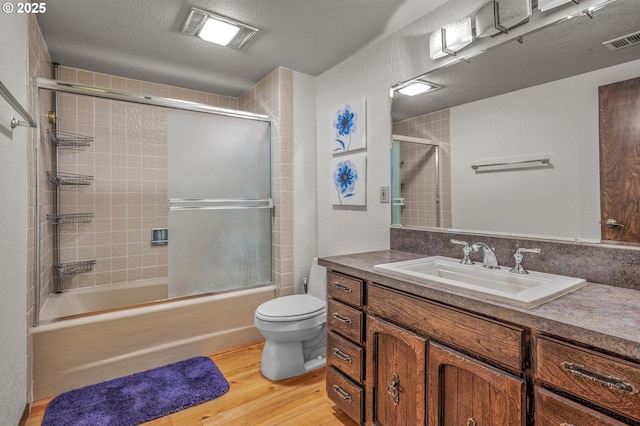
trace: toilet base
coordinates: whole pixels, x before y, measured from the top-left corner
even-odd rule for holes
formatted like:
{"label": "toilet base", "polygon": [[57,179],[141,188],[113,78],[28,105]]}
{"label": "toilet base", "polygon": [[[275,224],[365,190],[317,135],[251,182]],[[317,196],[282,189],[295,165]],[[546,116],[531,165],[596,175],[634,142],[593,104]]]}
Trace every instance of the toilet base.
{"label": "toilet base", "polygon": [[324,355],[326,350],[326,345],[321,346],[314,348],[313,354],[322,354],[306,360],[304,359],[302,342],[276,343],[267,340],[262,352],[261,371],[262,375],[271,380],[275,381],[297,376],[322,367],[326,365],[326,359]]}

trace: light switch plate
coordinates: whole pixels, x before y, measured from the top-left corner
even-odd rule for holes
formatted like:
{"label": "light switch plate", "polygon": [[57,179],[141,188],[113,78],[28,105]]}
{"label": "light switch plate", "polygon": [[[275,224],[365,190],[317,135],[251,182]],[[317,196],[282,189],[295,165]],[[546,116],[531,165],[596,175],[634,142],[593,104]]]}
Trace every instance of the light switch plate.
{"label": "light switch plate", "polygon": [[387,186],[381,186],[380,189],[380,203],[389,203],[389,187]]}

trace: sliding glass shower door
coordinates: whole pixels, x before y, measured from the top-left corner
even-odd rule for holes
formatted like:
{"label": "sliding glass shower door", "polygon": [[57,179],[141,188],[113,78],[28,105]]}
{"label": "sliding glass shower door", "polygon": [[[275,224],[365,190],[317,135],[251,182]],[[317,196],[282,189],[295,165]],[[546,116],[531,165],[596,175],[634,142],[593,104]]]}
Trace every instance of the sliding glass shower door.
{"label": "sliding glass shower door", "polygon": [[272,280],[271,213],[270,122],[227,116],[172,110],[167,116],[168,148],[169,298],[269,284]]}

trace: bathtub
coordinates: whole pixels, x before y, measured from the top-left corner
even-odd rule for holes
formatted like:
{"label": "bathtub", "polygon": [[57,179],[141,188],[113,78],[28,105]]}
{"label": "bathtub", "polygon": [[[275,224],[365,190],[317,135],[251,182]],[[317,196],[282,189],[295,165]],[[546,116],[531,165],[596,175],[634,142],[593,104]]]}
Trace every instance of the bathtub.
{"label": "bathtub", "polygon": [[168,297],[168,279],[163,278],[136,281],[128,283],[111,284],[101,286],[68,290],[58,294],[50,294],[40,312],[40,324],[48,323],[54,319],[82,314],[108,310],[165,299]]}
{"label": "bathtub", "polygon": [[33,400],[39,400],[65,391],[200,355],[204,355],[262,339],[260,334],[253,324],[254,311],[262,303],[275,297],[275,286],[271,285],[250,289],[193,297],[118,310],[45,323],[32,328],[33,348]]}

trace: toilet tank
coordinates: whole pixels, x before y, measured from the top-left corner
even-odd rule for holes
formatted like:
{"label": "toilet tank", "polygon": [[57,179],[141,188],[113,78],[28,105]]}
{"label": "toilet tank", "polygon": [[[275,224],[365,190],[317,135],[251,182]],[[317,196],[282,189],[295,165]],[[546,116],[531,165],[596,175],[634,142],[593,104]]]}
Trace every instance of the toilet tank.
{"label": "toilet tank", "polygon": [[326,300],[326,268],[318,264],[318,259],[314,257],[311,267],[309,278],[309,287],[308,294],[322,300]]}

